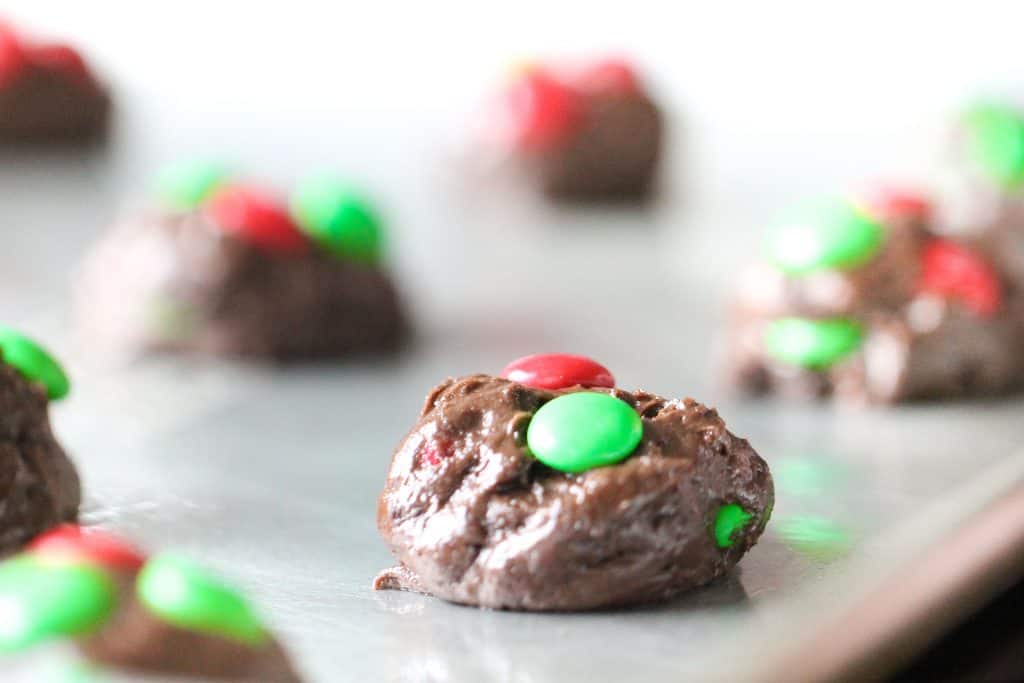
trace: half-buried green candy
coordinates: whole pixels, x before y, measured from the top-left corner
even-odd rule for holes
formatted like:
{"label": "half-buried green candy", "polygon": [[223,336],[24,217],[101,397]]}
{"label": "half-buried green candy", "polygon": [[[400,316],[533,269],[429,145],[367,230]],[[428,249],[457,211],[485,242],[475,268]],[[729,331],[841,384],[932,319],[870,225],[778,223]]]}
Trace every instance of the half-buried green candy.
{"label": "half-buried green candy", "polygon": [[790,275],[803,275],[817,270],[854,268],[871,260],[883,244],[885,231],[878,222],[848,201],[840,200],[824,200],[803,205],[787,215],[770,231],[767,246],[769,259],[776,267]]}
{"label": "half-buried green candy", "polygon": [[113,610],[116,602],[116,589],[110,577],[100,568],[84,564],[50,564],[28,555],[21,555],[0,564],[0,652],[17,652],[48,639],[86,633],[103,623]]}
{"label": "half-buried green candy", "polygon": [[974,107],[964,115],[963,122],[967,135],[967,153],[975,163],[997,182],[1008,187],[1014,187],[1024,181],[1024,116],[1014,109],[1003,105],[987,104]]}
{"label": "half-buried green candy", "polygon": [[379,220],[368,202],[340,181],[329,177],[317,177],[303,182],[294,192],[291,204],[292,214],[301,229],[326,250],[338,256],[366,263],[376,263],[380,258],[382,247],[382,233]]}
{"label": "half-buried green candy", "polygon": [[70,389],[70,382],[61,365],[45,350],[29,338],[9,328],[0,327],[0,361],[12,366],[28,381],[41,383],[45,388],[49,399],[54,400],[62,398],[68,394]]}
{"label": "half-buried green candy", "polygon": [[860,348],[864,335],[861,325],[854,321],[842,318],[828,319],[781,318],[771,322],[766,330],[764,341],[767,354],[784,363],[814,370],[825,370]]}
{"label": "half-buried green candy", "polygon": [[735,535],[743,529],[754,516],[747,512],[739,505],[731,503],[721,506],[716,515],[713,531],[717,546],[724,549],[732,546]]}
{"label": "half-buried green candy", "polygon": [[178,627],[219,636],[255,646],[261,645],[268,640],[268,635],[244,598],[208,572],[189,560],[173,554],[161,554],[150,559],[140,572],[136,584],[136,592],[141,603],[157,616]]}

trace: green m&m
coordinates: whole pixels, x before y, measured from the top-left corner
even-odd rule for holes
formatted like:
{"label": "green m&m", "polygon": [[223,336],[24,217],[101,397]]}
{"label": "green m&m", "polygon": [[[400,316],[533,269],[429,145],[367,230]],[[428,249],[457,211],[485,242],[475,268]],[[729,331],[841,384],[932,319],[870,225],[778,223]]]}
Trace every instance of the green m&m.
{"label": "green m&m", "polygon": [[530,451],[537,459],[556,470],[576,473],[603,466],[614,464],[628,457],[640,442],[643,431],[642,421],[632,406],[619,399],[607,394],[592,392],[576,392],[557,397],[542,406],[533,417],[527,430],[527,444]]}
{"label": "green m&m", "polygon": [[116,599],[116,589],[110,577],[100,568],[82,564],[48,564],[28,555],[20,555],[0,565],[0,652],[18,651],[50,638],[74,635],[88,632],[102,623],[114,610]]}
{"label": "green m&m", "polygon": [[727,548],[732,546],[735,534],[743,529],[752,518],[752,514],[746,511],[739,505],[730,503],[720,507],[716,515],[713,532],[718,547]]}
{"label": "green m&m", "polygon": [[764,343],[768,354],[781,362],[814,370],[827,369],[843,358],[857,350],[862,344],[864,335],[862,327],[856,321],[840,318],[819,320],[798,318],[781,318],[771,322],[765,333]]}
{"label": "green m&m", "polygon": [[382,238],[380,222],[375,213],[367,202],[343,183],[330,177],[319,177],[308,180],[300,185],[293,194],[291,205],[293,217],[300,227],[325,249],[341,257],[373,264],[379,260],[382,247]]}
{"label": "green m&m", "polygon": [[177,555],[163,554],[151,558],[141,570],[136,581],[137,595],[141,603],[157,616],[178,627],[211,634],[252,645],[261,645],[268,637],[265,630],[247,603],[240,595],[202,568],[190,561]]}
{"label": "green m&m", "polygon": [[214,162],[199,160],[191,160],[177,163],[166,168],[157,177],[157,190],[160,200],[169,207],[182,210],[192,209],[200,205],[228,176],[227,168]]}
{"label": "green m&m", "polygon": [[1005,186],[1014,187],[1024,181],[1024,117],[1012,108],[1000,105],[982,105],[972,109],[964,115],[963,122],[967,135],[967,151],[972,160],[994,179]]}
{"label": "green m&m", "polygon": [[884,240],[884,230],[878,222],[849,202],[841,200],[826,200],[805,205],[786,216],[768,233],[768,257],[777,268],[791,275],[803,275],[817,270],[854,268],[870,260],[880,248]]}
{"label": "green m&m", "polygon": [[50,399],[55,400],[62,398],[68,394],[70,389],[69,379],[60,365],[50,354],[32,340],[9,328],[0,327],[0,361],[13,367],[26,379],[31,382],[38,382],[44,386]]}

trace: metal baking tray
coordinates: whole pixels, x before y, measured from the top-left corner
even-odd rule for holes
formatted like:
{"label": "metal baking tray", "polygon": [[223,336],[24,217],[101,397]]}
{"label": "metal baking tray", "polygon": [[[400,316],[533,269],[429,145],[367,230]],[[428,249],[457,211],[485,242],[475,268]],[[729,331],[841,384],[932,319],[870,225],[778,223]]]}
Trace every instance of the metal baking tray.
{"label": "metal baking tray", "polygon": [[[1019,572],[1019,506],[1024,471],[1024,400],[1014,399],[851,411],[816,405],[740,401],[723,393],[713,381],[722,297],[736,253],[742,253],[760,216],[734,214],[727,220],[669,198],[649,209],[552,209],[515,190],[483,191],[485,183],[433,172],[444,160],[426,157],[400,172],[371,174],[393,228],[393,264],[418,325],[416,343],[395,359],[280,369],[194,358],[111,359],[87,353],[72,334],[69,294],[75,260],[126,198],[142,192],[140,177],[176,154],[197,131],[180,130],[155,147],[133,148],[130,138],[105,155],[15,155],[0,166],[0,319],[42,339],[62,358],[74,377],[73,396],[52,408],[55,428],[83,475],[87,499],[83,516],[154,549],[179,548],[237,582],[253,597],[311,681],[508,682],[819,679],[887,670]],[[777,505],[765,536],[731,575],[662,606],[579,614],[528,614],[469,609],[415,594],[372,591],[371,579],[392,561],[375,531],[375,505],[392,449],[415,419],[424,394],[445,376],[498,370],[513,357],[551,349],[587,354],[610,366],[622,386],[696,398],[718,408],[732,431],[747,438],[768,461],[776,479]],[[310,160],[273,141],[228,135],[225,149],[245,149],[237,164],[273,181],[293,182]],[[5,680],[36,680],[67,660],[67,650],[56,648],[2,663]],[[378,151],[340,135],[333,143],[352,153],[351,173],[371,170]],[[401,143],[377,133],[381,146]]]}

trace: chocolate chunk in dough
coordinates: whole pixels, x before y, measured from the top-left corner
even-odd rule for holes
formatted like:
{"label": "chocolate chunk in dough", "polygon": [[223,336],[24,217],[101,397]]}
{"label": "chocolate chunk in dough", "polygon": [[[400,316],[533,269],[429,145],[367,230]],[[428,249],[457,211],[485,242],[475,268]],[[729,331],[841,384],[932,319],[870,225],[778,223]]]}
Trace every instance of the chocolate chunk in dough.
{"label": "chocolate chunk in dough", "polygon": [[80,484],[76,470],[53,435],[49,421],[47,388],[41,383],[27,379],[20,370],[4,360],[3,344],[0,339],[0,557],[17,551],[38,534],[59,523],[76,520],[81,497]]}
{"label": "chocolate chunk in dough", "polygon": [[89,142],[102,138],[106,132],[110,108],[110,98],[103,86],[96,79],[78,53],[66,45],[32,43],[0,23],[0,97],[0,143],[56,143]]}
{"label": "chocolate chunk in dough", "polygon": [[[716,412],[690,399],[669,400],[645,392],[575,386],[556,390],[540,389],[485,374],[445,381],[431,392],[417,424],[397,448],[378,507],[378,529],[401,564],[376,578],[376,589],[401,588],[432,594],[457,603],[520,610],[580,610],[662,601],[721,576],[736,564],[762,533],[773,505],[773,486],[768,467],[745,440],[732,435]],[[575,473],[556,470],[533,457],[527,447],[527,430],[537,410],[555,398],[589,390],[617,398],[636,411],[643,429],[638,446],[620,462]]]}
{"label": "chocolate chunk in dough", "polygon": [[341,258],[313,248],[297,253],[276,253],[219,229],[201,209],[188,211],[155,211],[116,226],[91,252],[80,271],[75,292],[78,321],[84,337],[100,347],[133,351],[144,350],[194,351],[287,362],[349,357],[358,354],[393,352],[408,337],[408,327],[398,295],[389,276],[381,266]]}

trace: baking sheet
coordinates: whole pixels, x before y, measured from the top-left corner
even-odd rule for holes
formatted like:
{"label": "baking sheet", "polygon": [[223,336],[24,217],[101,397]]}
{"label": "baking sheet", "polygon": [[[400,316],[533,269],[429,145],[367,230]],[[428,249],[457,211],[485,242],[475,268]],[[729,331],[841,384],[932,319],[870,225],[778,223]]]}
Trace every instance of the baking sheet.
{"label": "baking sheet", "polygon": [[[1020,399],[858,411],[731,399],[713,381],[722,284],[762,218],[755,208],[723,210],[671,196],[648,210],[550,209],[517,191],[464,180],[441,155],[376,178],[376,195],[389,199],[393,261],[417,321],[417,343],[393,361],[276,369],[197,359],[153,358],[126,363],[89,354],[72,335],[67,295],[76,258],[125,200],[143,191],[143,177],[190,137],[186,130],[160,144],[136,147],[127,132],[107,154],[87,156],[11,156],[0,163],[0,319],[36,335],[56,351],[74,375],[73,395],[53,408],[55,428],[83,474],[87,497],[84,517],[156,549],[173,548],[192,554],[246,588],[312,681],[588,681],[748,680],[1003,493],[1024,480],[1024,402]],[[733,431],[748,438],[773,467],[778,501],[766,535],[733,574],[666,606],[622,611],[552,615],[481,611],[411,594],[371,591],[371,578],[391,561],[374,528],[375,503],[391,451],[414,420],[426,391],[447,375],[499,370],[511,358],[548,349],[590,354],[612,368],[620,384],[674,396],[690,395],[718,407]],[[280,183],[293,183],[309,164],[277,143],[264,141],[240,154],[239,165]],[[58,648],[10,664],[11,680],[38,680],[65,660]],[[350,152],[348,168],[365,167],[378,151],[336,130],[336,148]],[[396,141],[379,132],[396,122],[377,121],[368,136],[393,150]],[[244,133],[228,134],[225,149],[242,148]]]}

